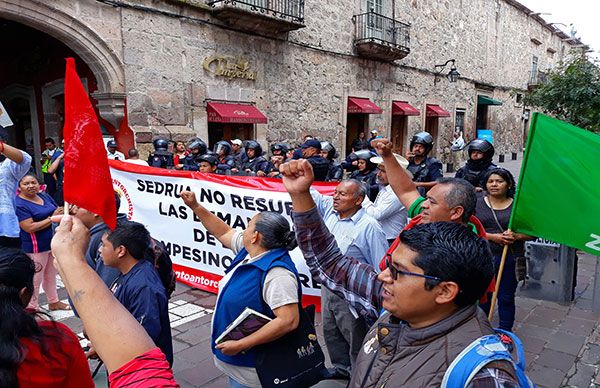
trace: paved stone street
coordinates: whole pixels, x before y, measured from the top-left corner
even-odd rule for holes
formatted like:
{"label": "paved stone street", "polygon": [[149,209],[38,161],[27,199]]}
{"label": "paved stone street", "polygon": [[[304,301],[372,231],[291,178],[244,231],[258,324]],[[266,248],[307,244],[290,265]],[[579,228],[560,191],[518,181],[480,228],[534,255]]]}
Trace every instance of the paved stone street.
{"label": "paved stone street", "polygon": [[[523,341],[525,348],[528,374],[539,387],[591,387],[600,386],[600,326],[597,315],[592,312],[592,302],[596,257],[580,253],[579,258],[577,285],[574,302],[566,306],[555,303],[518,296],[515,331]],[[182,387],[228,387],[226,377],[213,364],[210,346],[210,324],[216,296],[179,284],[169,303],[175,359],[174,368],[175,376]],[[82,323],[70,312],[51,312],[53,318],[66,324],[77,333],[82,333]],[[500,164],[518,175],[521,154],[518,160]],[[105,386],[105,373],[100,371],[97,386]],[[66,292],[61,283],[59,297],[66,298]],[[320,333],[320,315],[317,315],[317,328]],[[45,301],[45,296],[41,295],[41,301]],[[97,364],[91,361],[92,368]]]}

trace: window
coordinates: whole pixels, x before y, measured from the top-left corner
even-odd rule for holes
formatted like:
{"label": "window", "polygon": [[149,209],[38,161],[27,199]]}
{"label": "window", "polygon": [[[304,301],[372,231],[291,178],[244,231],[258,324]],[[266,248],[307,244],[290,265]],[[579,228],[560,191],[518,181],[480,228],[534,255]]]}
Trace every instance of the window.
{"label": "window", "polygon": [[455,130],[458,131],[465,133],[464,132],[465,112],[465,110],[463,109],[456,109],[455,114]]}
{"label": "window", "polygon": [[367,32],[369,37],[376,38],[384,41],[383,20],[382,16],[383,12],[383,0],[367,0],[366,3],[368,15],[367,24]]}
{"label": "window", "polygon": [[538,84],[538,76],[539,78],[538,69],[538,57],[534,55],[532,58],[532,63],[530,77],[530,84],[534,85]]}

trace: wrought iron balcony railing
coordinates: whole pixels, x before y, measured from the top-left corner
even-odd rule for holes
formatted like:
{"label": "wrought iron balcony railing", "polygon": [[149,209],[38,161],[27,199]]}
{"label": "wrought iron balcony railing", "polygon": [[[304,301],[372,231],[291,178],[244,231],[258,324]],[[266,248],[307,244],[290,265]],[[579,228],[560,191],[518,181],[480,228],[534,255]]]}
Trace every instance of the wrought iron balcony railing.
{"label": "wrought iron balcony railing", "polygon": [[233,7],[262,14],[273,17],[290,21],[290,22],[302,24],[304,23],[304,0],[212,0],[214,1],[208,0],[207,4],[213,7],[226,6]]}
{"label": "wrought iron balcony railing", "polygon": [[376,13],[373,10],[365,13],[354,16],[355,26],[356,30],[355,37],[355,44],[366,43],[375,43],[397,49],[408,54],[410,51],[410,25]]}
{"label": "wrought iron balcony railing", "polygon": [[537,70],[532,70],[531,72],[530,70],[530,75],[528,83],[529,86],[534,86],[542,84],[546,82],[548,77],[547,73],[543,71]]}

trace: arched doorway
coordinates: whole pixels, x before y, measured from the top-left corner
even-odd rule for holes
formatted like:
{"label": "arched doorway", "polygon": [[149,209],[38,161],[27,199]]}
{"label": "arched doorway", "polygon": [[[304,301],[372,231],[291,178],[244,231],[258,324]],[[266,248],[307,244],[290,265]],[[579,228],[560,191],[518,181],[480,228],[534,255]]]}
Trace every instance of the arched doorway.
{"label": "arched doorway", "polygon": [[65,57],[75,57],[78,64],[78,72],[89,92],[97,90],[96,79],[90,68],[75,52],[58,40],[38,30],[10,20],[0,19],[0,47],[5,48],[10,55],[3,55],[0,59],[0,99],[15,125],[6,128],[7,141],[17,147],[30,153],[34,157],[36,169],[39,173],[39,161],[45,137],[52,137],[59,145],[62,138],[63,116],[63,100]]}
{"label": "arched doorway", "polygon": [[35,160],[39,160],[44,137],[55,137],[58,141],[62,136],[63,98],[62,94],[65,65],[64,58],[73,56],[76,60],[78,73],[91,96],[104,131],[118,138],[126,138],[123,144],[134,145],[133,132],[129,129],[119,132],[125,113],[125,88],[123,64],[112,48],[90,28],[74,17],[54,7],[51,2],[46,3],[37,1],[19,0],[5,0],[0,3],[0,42],[6,55],[0,56],[0,99],[10,113],[7,101],[15,98],[29,101],[29,116],[33,137]]}

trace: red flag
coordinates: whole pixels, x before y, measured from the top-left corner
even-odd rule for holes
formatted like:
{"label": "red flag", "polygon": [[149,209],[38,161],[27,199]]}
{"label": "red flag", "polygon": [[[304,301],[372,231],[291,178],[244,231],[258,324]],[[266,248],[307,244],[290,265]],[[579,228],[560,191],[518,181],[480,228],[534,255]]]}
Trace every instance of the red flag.
{"label": "red flag", "polygon": [[66,58],[66,65],[64,97],[65,120],[63,132],[65,143],[64,172],[64,200],[99,215],[111,230],[116,227],[116,209],[115,196],[108,164],[107,153],[104,147],[102,135],[98,120],[85,90],[76,71],[74,58]]}

